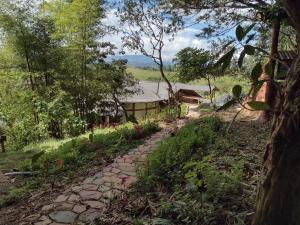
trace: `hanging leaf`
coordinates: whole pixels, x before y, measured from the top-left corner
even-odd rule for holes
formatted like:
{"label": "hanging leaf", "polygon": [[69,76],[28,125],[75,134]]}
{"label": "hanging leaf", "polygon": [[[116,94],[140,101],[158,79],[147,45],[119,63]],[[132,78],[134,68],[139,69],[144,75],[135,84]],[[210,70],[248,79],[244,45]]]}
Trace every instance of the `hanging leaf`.
{"label": "hanging leaf", "polygon": [[270,55],[270,53],[259,47],[255,47],[255,49],[267,55]]}
{"label": "hanging leaf", "polygon": [[240,41],[245,37],[245,33],[243,27],[239,25],[238,25],[236,29],[236,36],[238,40],[239,41]]}
{"label": "hanging leaf", "polygon": [[232,40],[230,41],[223,46],[222,49],[225,50],[226,50],[227,47],[232,44],[235,40]]}
{"label": "hanging leaf", "polygon": [[256,34],[250,34],[245,42],[247,44],[254,39],[255,35]]}
{"label": "hanging leaf", "polygon": [[243,50],[240,55],[239,59],[238,60],[238,65],[240,69],[242,67],[244,58],[246,54],[245,50]]}
{"label": "hanging leaf", "polygon": [[256,96],[258,92],[261,88],[265,81],[263,80],[261,80],[257,82],[255,87],[252,92],[252,96],[256,97]]}
{"label": "hanging leaf", "polygon": [[245,36],[246,35],[253,29],[256,24],[254,23],[249,26],[247,28],[244,32]]}
{"label": "hanging leaf", "polygon": [[252,101],[247,103],[252,109],[257,110],[269,110],[270,108],[268,104],[264,102],[258,101]]}
{"label": "hanging leaf", "polygon": [[265,66],[264,70],[265,69],[264,73],[265,72],[267,75],[271,76],[273,73],[273,69],[271,64],[269,63],[268,62]]}
{"label": "hanging leaf", "polygon": [[217,112],[228,109],[228,108],[232,106],[237,102],[235,101],[237,100],[233,99],[229,101],[222,106],[220,107],[216,110]]}
{"label": "hanging leaf", "polygon": [[222,65],[222,72],[224,72],[226,70],[230,63],[236,49],[236,48],[233,47],[232,49],[220,58],[216,64],[216,66]]}
{"label": "hanging leaf", "polygon": [[258,78],[261,76],[262,72],[262,67],[261,63],[257,63],[254,67],[251,73],[251,78],[253,82],[257,82]]}
{"label": "hanging leaf", "polygon": [[252,46],[247,44],[247,45],[244,46],[244,49],[247,55],[254,55],[255,53],[255,47]]}
{"label": "hanging leaf", "polygon": [[240,98],[242,91],[242,87],[239,85],[235,85],[232,90],[232,93],[235,98],[238,99]]}

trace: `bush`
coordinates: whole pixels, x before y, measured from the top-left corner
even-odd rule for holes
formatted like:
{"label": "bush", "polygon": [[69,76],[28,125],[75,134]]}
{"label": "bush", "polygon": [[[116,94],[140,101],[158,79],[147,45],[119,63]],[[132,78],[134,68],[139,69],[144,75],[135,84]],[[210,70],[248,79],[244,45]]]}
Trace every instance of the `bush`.
{"label": "bush", "polygon": [[201,120],[202,121],[191,122],[186,125],[180,130],[176,136],[167,138],[163,140],[154,152],[148,156],[146,166],[140,177],[141,185],[148,190],[152,190],[158,186],[163,185],[167,188],[171,187],[176,183],[183,182],[183,171],[181,170],[184,164],[192,158],[203,158],[203,153],[207,151],[209,145],[215,141],[216,137],[216,133],[222,126],[220,120],[214,117]]}
{"label": "bush", "polygon": [[65,130],[67,135],[74,137],[75,137],[85,132],[87,125],[85,121],[80,119],[80,118],[75,117],[67,119],[64,123],[64,130]]}
{"label": "bush", "polygon": [[[62,167],[66,170],[95,161],[97,151],[101,152],[101,157],[107,158],[111,158],[118,154],[123,154],[135,147],[145,138],[153,133],[157,132],[160,128],[157,123],[151,122],[146,122],[141,124],[139,130],[131,123],[128,123],[113,130],[109,129],[100,133],[90,134],[89,138],[83,137],[77,137],[63,143],[56,148],[49,151],[45,150],[34,150],[38,152],[34,157],[39,156],[34,160],[27,160],[21,164],[21,168],[27,170],[29,169],[34,170],[48,170],[46,171],[61,169],[57,164],[62,164]],[[39,153],[44,152],[44,155]]]}
{"label": "bush", "polygon": [[[148,196],[153,205],[158,205],[155,211],[155,217],[157,218],[152,220],[153,224],[161,224],[155,221],[164,221],[164,224],[179,224],[194,225],[201,224],[205,225],[222,224],[226,221],[230,224],[244,224],[244,220],[247,213],[244,207],[247,203],[247,199],[244,199],[242,183],[244,166],[244,160],[238,157],[229,157],[224,154],[224,148],[230,147],[230,142],[223,131],[223,126],[220,120],[214,117],[209,117],[200,120],[191,122],[187,124],[178,132],[176,136],[168,138],[162,142],[152,154],[148,156],[146,167],[141,173],[139,179],[136,190],[144,196]],[[151,213],[149,217],[154,217]]]}

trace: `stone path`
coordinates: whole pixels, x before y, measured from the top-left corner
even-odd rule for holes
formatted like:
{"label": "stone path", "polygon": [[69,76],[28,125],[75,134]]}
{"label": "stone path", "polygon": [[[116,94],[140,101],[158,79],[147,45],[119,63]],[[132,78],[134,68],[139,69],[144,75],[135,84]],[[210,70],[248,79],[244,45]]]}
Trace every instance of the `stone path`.
{"label": "stone path", "polygon": [[[115,159],[113,163],[105,167],[100,171],[91,177],[87,177],[82,183],[76,185],[65,191],[63,195],[58,196],[50,205],[43,206],[37,220],[32,224],[37,225],[56,225],[77,224],[79,225],[92,223],[95,218],[100,217],[102,212],[107,208],[111,200],[124,191],[130,188],[131,185],[135,183],[137,178],[136,173],[136,167],[145,161],[146,155],[155,148],[159,141],[168,136],[169,136],[173,128],[169,126],[165,128],[153,135],[142,145],[123,156],[120,156]],[[178,123],[178,127],[184,126],[185,120],[180,120]]]}

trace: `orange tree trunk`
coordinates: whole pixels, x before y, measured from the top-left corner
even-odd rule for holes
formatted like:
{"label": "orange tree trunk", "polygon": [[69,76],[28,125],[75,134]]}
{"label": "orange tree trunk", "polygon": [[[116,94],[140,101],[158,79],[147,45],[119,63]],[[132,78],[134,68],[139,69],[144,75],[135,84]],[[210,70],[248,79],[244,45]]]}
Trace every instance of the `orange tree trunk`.
{"label": "orange tree trunk", "polygon": [[[268,62],[271,66],[272,69],[271,74],[268,74],[268,80],[270,80],[266,82],[266,86],[265,99],[266,103],[271,106],[274,106],[275,102],[276,91],[276,87],[273,84],[272,80],[274,79],[274,75],[276,63],[275,59],[278,53],[278,45],[279,41],[280,27],[281,25],[279,16],[276,16],[273,21],[272,28],[272,35],[271,46],[269,62]],[[268,110],[263,112],[261,116],[262,120],[267,121],[271,120],[272,115],[271,111]]]}

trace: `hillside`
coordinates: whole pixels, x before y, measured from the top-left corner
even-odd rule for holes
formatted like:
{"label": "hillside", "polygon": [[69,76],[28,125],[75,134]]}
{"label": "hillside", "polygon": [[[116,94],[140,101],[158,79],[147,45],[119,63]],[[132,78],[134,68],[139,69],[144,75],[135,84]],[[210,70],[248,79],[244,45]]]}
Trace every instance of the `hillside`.
{"label": "hillside", "polygon": [[[218,95],[225,93],[231,93],[231,90],[234,85],[238,84],[244,87],[244,90],[247,90],[249,87],[249,81],[247,78],[240,76],[222,76],[220,77],[215,78],[217,79],[212,80],[212,85],[216,86],[219,90],[217,94]],[[126,70],[129,72],[137,79],[140,80],[150,80],[152,81],[159,80],[161,76],[159,71],[157,70],[146,69],[131,67],[130,67]],[[207,81],[203,79],[201,79],[193,82],[191,83],[198,85],[207,85]],[[175,72],[166,71],[166,75],[167,74],[169,79],[172,80],[176,80],[175,76]]]}

